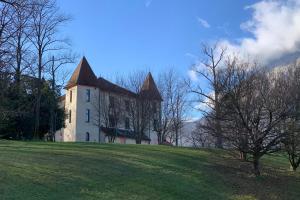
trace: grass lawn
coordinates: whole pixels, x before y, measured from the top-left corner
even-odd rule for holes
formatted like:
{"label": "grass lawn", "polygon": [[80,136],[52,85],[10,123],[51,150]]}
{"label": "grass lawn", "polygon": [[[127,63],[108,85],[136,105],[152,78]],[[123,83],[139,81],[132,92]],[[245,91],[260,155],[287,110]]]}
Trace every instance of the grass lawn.
{"label": "grass lawn", "polygon": [[250,171],[252,166],[248,163],[238,161],[234,152],[218,150],[198,150],[160,146],[134,145],[99,144],[69,143],[48,143],[0,141],[0,199],[20,199],[24,200],[43,199],[133,199],[141,200],[146,199],[165,200],[170,199],[187,200],[214,199],[300,199],[300,173],[289,172],[289,164],[285,156],[281,155],[265,157],[262,161],[262,176],[258,178],[251,175]]}

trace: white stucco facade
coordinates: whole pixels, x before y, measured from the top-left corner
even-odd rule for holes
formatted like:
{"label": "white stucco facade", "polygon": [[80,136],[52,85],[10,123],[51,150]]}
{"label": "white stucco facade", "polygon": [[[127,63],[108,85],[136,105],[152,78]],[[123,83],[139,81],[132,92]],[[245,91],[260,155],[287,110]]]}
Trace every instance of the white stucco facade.
{"label": "white stucco facade", "polygon": [[[99,112],[101,112],[101,107],[107,106],[109,101],[109,96],[117,97],[121,98],[121,102],[133,100],[132,98],[122,95],[120,95],[103,91],[96,87],[85,86],[81,85],[78,85],[66,90],[65,99],[61,106],[65,106],[64,107],[66,115],[65,124],[64,128],[56,132],[56,141],[64,142],[102,142],[109,143],[108,139],[103,131],[99,131],[99,127],[96,121],[98,120]],[[145,135],[149,137],[150,141],[146,140],[142,140],[142,144],[158,144],[157,133],[153,130],[153,126],[151,122],[149,122],[149,127],[145,130]],[[114,143],[129,144],[135,144],[136,142],[134,138],[116,137]],[[125,119],[120,119],[118,124],[118,128],[125,130]],[[90,92],[90,98],[88,102],[87,98],[87,90],[91,91]],[[89,122],[86,118],[87,108],[89,111]],[[105,124],[104,119],[100,115],[101,124]],[[155,116],[158,120],[160,114],[156,112]],[[99,103],[99,98],[103,98],[105,102],[101,101]],[[161,103],[157,102],[158,106],[158,110],[160,110],[160,104]],[[127,117],[126,113],[123,113],[123,117]],[[98,110],[98,106],[100,106],[100,111]],[[87,133],[89,138],[87,141]],[[105,105],[98,105],[101,104],[107,104]]]}
{"label": "white stucco facade", "polygon": [[133,129],[137,121],[140,123],[142,120],[135,120],[140,118],[135,116],[131,111],[138,110],[142,110],[137,106],[129,111],[128,105],[142,105],[145,104],[134,104],[143,100],[143,102],[148,102],[148,109],[142,109],[147,110],[149,117],[145,120],[143,117],[143,130],[142,144],[158,144],[157,134],[154,127],[160,122],[161,110],[161,97],[157,89],[151,74],[149,73],[141,89],[140,93],[134,93],[126,89],[112,83],[101,77],[97,78],[85,58],[83,58],[73,73],[66,87],[65,96],[61,102],[61,106],[64,108],[66,116],[64,128],[56,132],[55,137],[56,141],[69,142],[111,142],[113,137],[114,143],[135,144],[135,139],[136,133]]}

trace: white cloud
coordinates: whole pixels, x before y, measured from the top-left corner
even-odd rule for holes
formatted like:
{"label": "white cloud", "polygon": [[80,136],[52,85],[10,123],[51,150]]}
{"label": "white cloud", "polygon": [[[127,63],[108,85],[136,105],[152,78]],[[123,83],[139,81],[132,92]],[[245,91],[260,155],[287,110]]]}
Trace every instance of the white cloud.
{"label": "white cloud", "polygon": [[[208,111],[214,107],[213,102],[211,101],[212,100],[206,97],[204,97],[203,102],[202,102],[195,106],[195,109],[202,111]],[[214,99],[214,92],[211,92],[209,93],[208,94],[209,97]]]}
{"label": "white cloud", "polygon": [[198,79],[197,73],[193,70],[188,70],[188,74],[189,78],[193,81],[197,81]]}
{"label": "white cloud", "polygon": [[205,28],[210,28],[210,24],[205,20],[199,17],[197,17],[197,21]]}
{"label": "white cloud", "polygon": [[196,59],[197,58],[199,58],[197,56],[191,53],[185,53],[185,56]]}
{"label": "white cloud", "polygon": [[153,0],[146,0],[145,5],[147,8],[151,5],[152,1]]}
{"label": "white cloud", "polygon": [[293,54],[300,54],[300,0],[288,0],[284,1],[280,0],[264,0],[247,7],[245,8],[253,10],[251,19],[241,24],[241,29],[251,34],[251,36],[242,38],[235,42],[226,40],[222,41],[222,44],[227,46],[230,52],[238,53],[244,57],[249,57],[260,61],[266,64],[272,62],[282,59],[286,56]]}

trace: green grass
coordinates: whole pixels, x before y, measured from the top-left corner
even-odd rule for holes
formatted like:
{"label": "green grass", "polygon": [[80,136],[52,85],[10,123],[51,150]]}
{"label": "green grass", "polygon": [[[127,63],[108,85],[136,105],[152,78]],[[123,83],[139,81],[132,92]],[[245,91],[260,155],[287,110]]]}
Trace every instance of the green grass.
{"label": "green grass", "polygon": [[263,168],[261,177],[257,178],[250,173],[251,167],[250,163],[240,162],[234,152],[218,150],[198,150],[160,146],[95,144],[73,143],[48,143],[0,141],[0,199],[20,199],[24,200],[43,199],[135,199],[139,200],[148,199],[181,199],[196,200],[205,199],[300,199],[300,173],[289,172],[289,164],[285,156],[281,154],[265,157],[262,162]]}

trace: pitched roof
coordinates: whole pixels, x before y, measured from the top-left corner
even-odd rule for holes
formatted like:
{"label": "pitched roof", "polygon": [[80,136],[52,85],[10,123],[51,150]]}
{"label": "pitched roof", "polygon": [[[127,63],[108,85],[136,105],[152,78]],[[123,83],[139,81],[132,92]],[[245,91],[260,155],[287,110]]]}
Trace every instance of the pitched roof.
{"label": "pitched roof", "polygon": [[99,77],[98,80],[97,84],[98,88],[99,88],[104,91],[116,93],[122,94],[134,97],[137,95],[135,93],[131,91],[117,85],[101,77]]}
{"label": "pitched roof", "polygon": [[162,101],[162,98],[159,91],[158,90],[153,78],[150,72],[149,72],[144,82],[140,91],[140,95],[150,99]]}
{"label": "pitched roof", "polygon": [[[81,85],[97,87],[102,90],[104,91],[116,93],[126,95],[133,97],[137,97],[137,94],[129,90],[115,84],[101,77],[97,78],[90,66],[86,58],[84,57],[83,57],[73,73],[71,77],[66,86],[66,89],[70,88],[76,85]],[[151,99],[156,100],[162,101],[162,98],[158,90],[151,74],[150,72],[147,76],[139,93],[142,97]]]}
{"label": "pitched roof", "polygon": [[74,86],[77,85],[96,86],[97,84],[97,78],[90,66],[88,62],[85,57],[83,57],[73,73],[71,77],[66,86],[66,88],[69,88]]}

